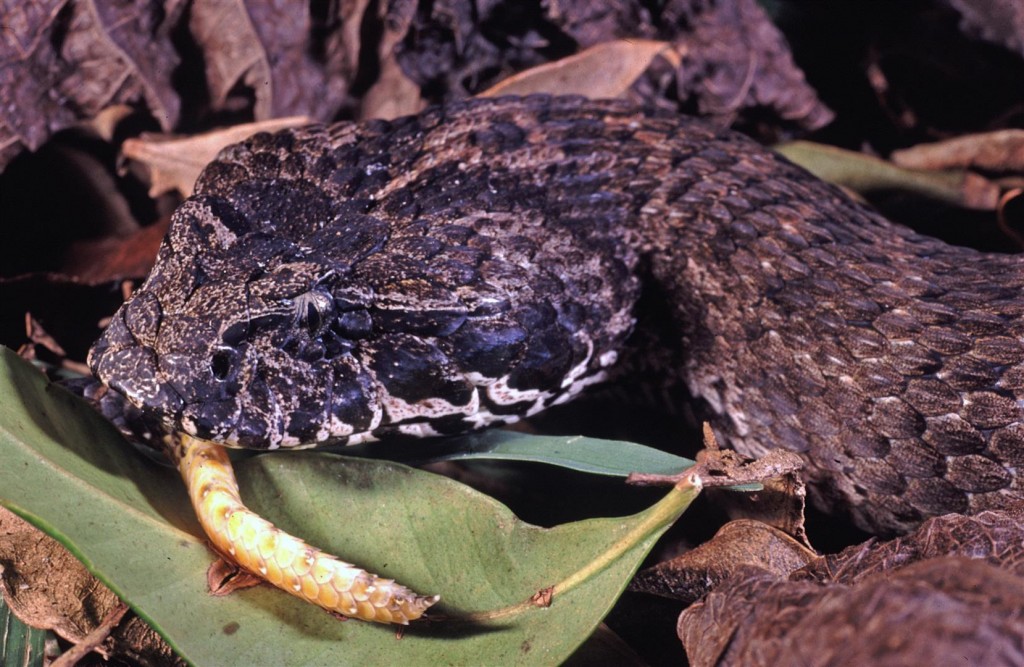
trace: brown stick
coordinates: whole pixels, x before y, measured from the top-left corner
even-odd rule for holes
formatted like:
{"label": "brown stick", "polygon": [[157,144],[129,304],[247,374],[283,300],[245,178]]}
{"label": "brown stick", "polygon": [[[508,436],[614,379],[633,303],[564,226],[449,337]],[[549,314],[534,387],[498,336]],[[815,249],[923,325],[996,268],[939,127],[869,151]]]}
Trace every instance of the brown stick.
{"label": "brown stick", "polygon": [[128,606],[120,601],[102,620],[99,625],[88,634],[84,638],[54,661],[50,667],[72,667],[87,655],[98,648],[110,635],[120,622],[128,610]]}

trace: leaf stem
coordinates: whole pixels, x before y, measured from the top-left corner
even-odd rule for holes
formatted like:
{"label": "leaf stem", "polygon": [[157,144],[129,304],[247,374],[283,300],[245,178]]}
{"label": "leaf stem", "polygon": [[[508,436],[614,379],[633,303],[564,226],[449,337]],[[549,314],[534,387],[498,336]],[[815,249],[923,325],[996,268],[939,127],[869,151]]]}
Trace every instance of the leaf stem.
{"label": "leaf stem", "polygon": [[701,479],[694,471],[681,477],[665,497],[642,513],[647,516],[627,533],[586,565],[552,586],[539,590],[528,599],[507,607],[457,617],[458,621],[477,622],[504,619],[523,613],[530,609],[549,606],[560,596],[569,592],[606,569],[643,540],[664,530],[677,520],[699,494],[703,486]]}

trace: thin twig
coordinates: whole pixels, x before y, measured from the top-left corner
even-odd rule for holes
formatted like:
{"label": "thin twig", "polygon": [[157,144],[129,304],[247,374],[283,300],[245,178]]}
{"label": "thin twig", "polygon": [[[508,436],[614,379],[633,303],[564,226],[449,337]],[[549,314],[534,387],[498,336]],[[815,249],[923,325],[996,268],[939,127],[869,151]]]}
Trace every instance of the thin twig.
{"label": "thin twig", "polygon": [[102,620],[99,625],[74,646],[65,652],[52,663],[51,667],[73,667],[87,655],[98,648],[110,635],[120,622],[129,608],[125,603],[119,602]]}

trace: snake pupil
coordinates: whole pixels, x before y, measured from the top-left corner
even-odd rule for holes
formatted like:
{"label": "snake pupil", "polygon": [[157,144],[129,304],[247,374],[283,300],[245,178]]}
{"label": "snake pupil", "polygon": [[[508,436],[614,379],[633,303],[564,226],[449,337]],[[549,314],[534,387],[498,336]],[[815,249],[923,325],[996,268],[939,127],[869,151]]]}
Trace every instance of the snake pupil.
{"label": "snake pupil", "polygon": [[307,307],[306,318],[306,325],[311,337],[317,337],[323,328],[323,321],[320,313],[314,302],[310,302]]}

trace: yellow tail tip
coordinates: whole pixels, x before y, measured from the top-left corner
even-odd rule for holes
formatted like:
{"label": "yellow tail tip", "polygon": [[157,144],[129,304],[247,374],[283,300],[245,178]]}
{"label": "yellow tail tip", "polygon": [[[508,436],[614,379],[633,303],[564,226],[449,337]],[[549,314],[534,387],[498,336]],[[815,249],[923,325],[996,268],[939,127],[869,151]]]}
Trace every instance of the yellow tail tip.
{"label": "yellow tail tip", "polygon": [[171,453],[187,486],[192,503],[200,523],[214,547],[246,571],[301,599],[343,616],[382,623],[406,624],[419,618],[440,599],[437,595],[423,596],[389,579],[384,579],[326,553],[283,531],[250,510],[242,503],[236,478],[224,446],[177,433],[170,444]]}

